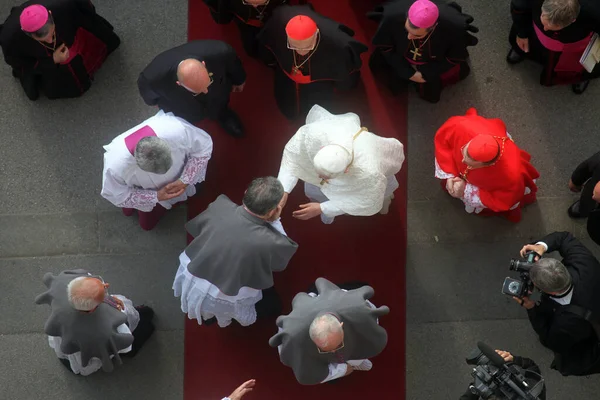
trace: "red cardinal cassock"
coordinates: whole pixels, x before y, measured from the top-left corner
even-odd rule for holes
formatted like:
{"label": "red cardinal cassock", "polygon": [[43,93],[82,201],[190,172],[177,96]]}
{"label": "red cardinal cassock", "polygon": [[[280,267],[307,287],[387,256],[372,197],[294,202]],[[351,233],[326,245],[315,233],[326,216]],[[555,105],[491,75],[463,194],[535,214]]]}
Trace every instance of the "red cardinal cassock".
{"label": "red cardinal cassock", "polygon": [[[520,207],[535,201],[537,189],[535,181],[540,175],[530,162],[531,156],[526,152],[518,148],[506,130],[505,124],[499,119],[487,119],[478,115],[475,109],[471,107],[464,116],[454,116],[444,123],[435,136],[436,177],[445,180],[454,177],[461,177],[466,183],[463,198],[466,211],[489,215],[490,212],[501,213],[512,222],[519,222],[521,215]],[[486,163],[482,166],[471,167],[465,163],[465,152],[472,161]]]}

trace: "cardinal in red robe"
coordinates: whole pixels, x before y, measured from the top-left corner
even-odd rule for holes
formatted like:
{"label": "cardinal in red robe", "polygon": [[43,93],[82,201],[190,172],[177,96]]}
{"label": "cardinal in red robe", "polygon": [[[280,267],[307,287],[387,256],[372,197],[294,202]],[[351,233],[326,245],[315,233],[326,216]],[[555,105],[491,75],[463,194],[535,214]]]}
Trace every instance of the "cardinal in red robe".
{"label": "cardinal in red robe", "polygon": [[435,134],[435,176],[442,180],[442,185],[450,195],[463,201],[466,212],[484,215],[500,214],[514,223],[521,220],[521,206],[535,202],[537,189],[535,181],[540,175],[530,162],[531,156],[526,152],[518,148],[506,130],[505,124],[499,119],[487,119],[478,115],[476,109],[470,108],[464,116],[450,117]]}

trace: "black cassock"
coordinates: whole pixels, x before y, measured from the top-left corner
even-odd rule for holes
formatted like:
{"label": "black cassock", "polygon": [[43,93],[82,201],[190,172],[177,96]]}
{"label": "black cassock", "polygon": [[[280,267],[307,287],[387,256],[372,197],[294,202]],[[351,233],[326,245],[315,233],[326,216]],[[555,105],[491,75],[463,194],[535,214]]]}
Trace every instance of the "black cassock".
{"label": "black cassock", "polygon": [[267,5],[255,7],[250,5],[244,4],[242,0],[203,0],[208,6],[215,21],[219,24],[228,24],[233,20],[239,28],[241,40],[245,51],[249,55],[254,57],[258,55],[258,42],[256,37],[273,11],[275,7],[288,3],[288,0],[270,0]]}
{"label": "black cassock", "polygon": [[[331,111],[335,89],[349,89],[355,86],[360,76],[361,59],[360,54],[368,50],[367,46],[352,38],[354,32],[349,28],[337,22],[317,14],[310,5],[289,6],[284,4],[276,9],[258,37],[261,45],[261,54],[266,64],[275,66],[274,91],[279,109],[289,120],[305,116],[313,105],[318,104]],[[288,49],[285,28],[290,19],[298,15],[306,15],[315,21],[319,30],[319,37],[316,48],[305,56],[301,56],[293,50]],[[295,65],[299,66],[296,72]]]}
{"label": "black cassock", "polygon": [[476,33],[478,29],[471,25],[472,17],[462,13],[462,8],[455,3],[447,4],[440,0],[434,0],[439,9],[438,24],[431,33],[422,39],[410,40],[404,27],[408,10],[415,0],[397,0],[376,7],[374,11],[368,14],[368,17],[380,23],[372,41],[375,49],[370,59],[370,65],[376,74],[386,82],[394,92],[412,77],[418,69],[426,83],[415,84],[420,96],[431,103],[439,101],[442,89],[467,77],[470,72],[467,46],[474,46],[479,41],[470,32]]}
{"label": "black cassock", "polygon": [[[529,319],[542,344],[553,351],[556,355],[551,367],[564,375],[587,375],[600,372],[600,343],[591,324],[583,318],[568,310],[568,306],[564,306],[551,299],[548,295],[543,294],[540,304],[528,311]],[[600,314],[600,264],[591,252],[577,239],[570,232],[555,232],[540,240],[548,245],[548,252],[558,251],[563,258],[562,262],[567,268],[572,278],[573,290],[570,304],[585,308],[598,318]]]}
{"label": "black cassock", "polygon": [[[205,118],[220,120],[227,111],[232,85],[240,85],[246,81],[246,74],[241,62],[234,49],[225,42],[214,40],[196,40],[163,52],[155,57],[151,62],[140,74],[138,80],[138,87],[141,95],[147,105],[157,106],[166,112],[170,112],[192,123],[196,123]],[[180,62],[185,59],[196,59],[204,62],[213,82],[208,89],[208,93],[195,95],[177,83],[177,69]]]}
{"label": "black cassock", "polygon": [[[37,91],[41,89],[49,99],[78,97],[90,88],[94,73],[102,64],[108,55],[119,46],[120,40],[109,22],[97,14],[93,5],[89,0],[33,0],[11,9],[11,13],[0,29],[0,46],[2,47],[5,61],[13,68],[13,75],[20,78],[23,87],[30,99],[35,100]],[[56,36],[55,49],[64,44],[69,48],[70,58],[66,63],[55,64],[53,58],[53,44],[45,43],[49,48],[24,33],[20,26],[20,15],[23,9],[34,4],[41,4],[51,12],[55,25]]]}
{"label": "black cassock", "polygon": [[[581,9],[576,21],[559,31],[545,31],[540,19],[543,0],[511,0],[511,11],[513,23],[509,38],[512,48],[518,53],[543,65],[544,67],[540,77],[540,84],[547,86],[578,83],[582,81],[598,77],[600,73],[600,69],[597,64],[592,73],[589,73],[578,63],[589,41],[590,36],[595,32],[600,32],[600,7],[596,0],[580,0]],[[568,51],[552,51],[542,45],[538,35],[542,35],[542,39],[556,40],[571,47]],[[516,36],[529,39],[529,53],[524,53],[516,43]]]}

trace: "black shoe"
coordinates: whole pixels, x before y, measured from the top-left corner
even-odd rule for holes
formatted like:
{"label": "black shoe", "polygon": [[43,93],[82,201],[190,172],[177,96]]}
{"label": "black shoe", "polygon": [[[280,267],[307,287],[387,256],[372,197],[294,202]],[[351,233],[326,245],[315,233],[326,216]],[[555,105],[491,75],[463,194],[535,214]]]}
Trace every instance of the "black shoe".
{"label": "black shoe", "polygon": [[233,111],[228,109],[225,113],[223,117],[219,121],[220,125],[228,134],[235,138],[240,138],[244,136],[244,129],[242,124],[238,116]]}
{"label": "black shoe", "polygon": [[572,91],[576,94],[582,94],[587,88],[590,82],[589,80],[586,80],[572,85]]}
{"label": "black shoe", "polygon": [[217,322],[217,321],[216,317],[213,317],[207,320],[202,320],[204,325],[208,326],[212,325]]}
{"label": "black shoe", "polygon": [[21,72],[17,69],[13,68],[12,71],[12,76],[16,78],[20,78],[21,74]]}
{"label": "black shoe", "polygon": [[510,64],[516,64],[524,60],[525,57],[518,53],[518,52],[511,48],[508,54],[507,53],[506,61]]}
{"label": "black shoe", "polygon": [[141,306],[136,306],[135,309],[139,312],[140,316],[140,319],[151,320],[152,320],[154,316],[154,312],[152,308],[149,307],[144,305],[139,305]]}
{"label": "black shoe", "polygon": [[570,206],[567,211],[569,216],[572,218],[585,218],[585,216],[582,216],[580,212],[580,200],[578,200]]}
{"label": "black shoe", "polygon": [[19,77],[21,84],[27,96],[31,101],[35,101],[39,98],[40,94],[39,88],[38,86],[38,82],[35,75],[23,75]]}

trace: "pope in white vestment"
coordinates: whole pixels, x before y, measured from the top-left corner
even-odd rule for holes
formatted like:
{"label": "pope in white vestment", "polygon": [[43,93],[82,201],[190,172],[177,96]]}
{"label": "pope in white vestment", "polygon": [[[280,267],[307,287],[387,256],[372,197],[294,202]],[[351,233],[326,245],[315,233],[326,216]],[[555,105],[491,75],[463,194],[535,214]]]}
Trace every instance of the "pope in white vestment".
{"label": "pope in white vestment", "polygon": [[[145,226],[141,219],[154,210],[154,214],[171,208],[174,204],[185,200],[196,193],[194,185],[205,180],[208,161],[210,160],[213,146],[211,137],[204,131],[171,113],[165,113],[161,110],[154,116],[115,138],[111,143],[105,146],[102,196],[115,205],[122,208],[126,215],[131,215],[132,209],[140,211],[140,225],[145,229],[152,229],[159,217]],[[153,136],[158,137],[168,144],[171,151],[171,165],[164,174],[148,172],[139,167],[135,155],[136,147],[140,140]],[[178,192],[177,196],[163,200],[159,200],[161,190],[173,186],[171,193]]]}
{"label": "pope in white vestment", "polygon": [[282,183],[286,193],[290,193],[300,179],[304,181],[305,193],[312,203],[302,205],[292,214],[299,219],[309,219],[320,214],[322,222],[328,224],[333,222],[335,216],[346,214],[357,216],[370,216],[379,213],[386,214],[394,194],[399,185],[394,175],[400,171],[404,159],[403,146],[397,139],[380,137],[361,127],[360,118],[354,113],[335,115],[330,113],[319,105],[314,105],[307,116],[306,122],[288,142],[285,147],[278,178]]}

